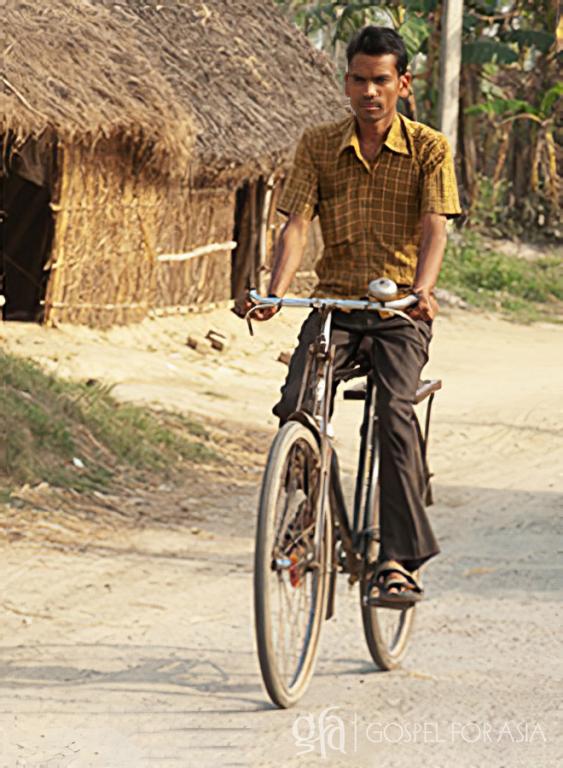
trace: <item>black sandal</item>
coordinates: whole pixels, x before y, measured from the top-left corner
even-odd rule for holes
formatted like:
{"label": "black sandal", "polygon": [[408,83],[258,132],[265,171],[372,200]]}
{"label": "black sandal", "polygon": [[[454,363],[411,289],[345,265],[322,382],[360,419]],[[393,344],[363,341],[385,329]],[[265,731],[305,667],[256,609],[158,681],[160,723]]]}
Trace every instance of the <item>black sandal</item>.
{"label": "black sandal", "polygon": [[395,560],[387,560],[378,564],[374,573],[370,589],[370,603],[384,607],[403,608],[420,601],[423,597],[423,588],[415,576]]}

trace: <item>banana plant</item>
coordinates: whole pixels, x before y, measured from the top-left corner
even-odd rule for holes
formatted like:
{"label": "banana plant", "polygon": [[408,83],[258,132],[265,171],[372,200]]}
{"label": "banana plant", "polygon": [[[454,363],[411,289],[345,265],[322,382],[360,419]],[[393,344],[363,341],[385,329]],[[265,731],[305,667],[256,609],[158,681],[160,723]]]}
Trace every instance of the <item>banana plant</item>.
{"label": "banana plant", "polygon": [[[554,85],[555,57],[558,0],[464,0],[462,56],[463,63],[462,118],[464,125],[460,162],[468,207],[472,208],[478,193],[477,174],[485,170],[493,182],[495,199],[501,191],[508,156],[513,157],[524,144],[527,158],[516,158],[521,165],[526,164],[529,187],[515,190],[516,203],[525,203],[529,189],[548,199],[551,210],[556,212],[557,176],[554,131],[554,107],[561,94],[561,86]],[[438,102],[441,0],[381,0],[345,2],[338,0],[276,0],[312,40],[332,56],[341,76],[345,65],[343,51],[345,43],[356,30],[369,23],[391,26],[398,30],[405,40],[414,73],[414,88],[419,119],[431,125],[436,125],[435,110]],[[496,157],[494,169],[488,170],[490,154]],[[484,131],[487,135],[484,143],[477,141]]]}
{"label": "banana plant", "polygon": [[530,178],[530,190],[536,194],[539,190],[540,171],[543,167],[549,194],[550,205],[554,211],[558,208],[559,201],[558,190],[557,155],[554,134],[555,109],[563,93],[563,83],[557,83],[541,95],[540,104],[536,106],[526,100],[502,97],[498,95],[492,95],[485,101],[466,110],[467,115],[485,115],[498,138],[499,149],[493,177],[493,206],[496,201],[509,148],[512,128],[517,121],[529,121],[537,127],[533,134],[532,164]]}

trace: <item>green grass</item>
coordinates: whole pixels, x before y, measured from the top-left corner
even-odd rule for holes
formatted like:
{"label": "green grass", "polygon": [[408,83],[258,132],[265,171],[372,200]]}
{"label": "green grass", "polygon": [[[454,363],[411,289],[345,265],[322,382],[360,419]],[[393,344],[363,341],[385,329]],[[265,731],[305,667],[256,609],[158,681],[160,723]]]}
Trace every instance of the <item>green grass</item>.
{"label": "green grass", "polygon": [[511,318],[523,322],[541,320],[563,322],[563,260],[554,251],[542,258],[531,261],[497,252],[475,233],[465,233],[449,241],[439,282],[440,286],[458,295],[473,306],[501,312]]}
{"label": "green grass", "polygon": [[[0,485],[0,498],[4,498],[17,485],[45,481],[53,485],[84,491],[111,487],[116,478],[125,472],[139,479],[147,472],[170,476],[187,462],[215,461],[218,457],[209,442],[209,435],[201,425],[180,414],[156,411],[115,401],[108,386],[64,381],[46,374],[35,364],[0,351]],[[84,464],[78,468],[72,461],[77,458]]]}

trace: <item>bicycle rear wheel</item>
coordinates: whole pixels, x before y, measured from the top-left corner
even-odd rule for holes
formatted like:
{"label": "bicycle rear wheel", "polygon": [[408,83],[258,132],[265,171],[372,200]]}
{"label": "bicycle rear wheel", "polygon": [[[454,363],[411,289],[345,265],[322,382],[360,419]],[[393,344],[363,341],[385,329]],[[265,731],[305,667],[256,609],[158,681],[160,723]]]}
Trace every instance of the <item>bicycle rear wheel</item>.
{"label": "bicycle rear wheel", "polygon": [[328,508],[325,515],[324,534],[320,540],[320,546],[315,546],[315,533],[319,525],[321,482],[319,446],[312,432],[300,423],[290,421],[280,429],[271,447],[261,489],[256,538],[254,584],[255,623],[259,662],[265,686],[272,701],[279,707],[289,707],[298,701],[305,691],[313,672],[322,620],[326,610],[331,542],[331,520]]}
{"label": "bicycle rear wheel", "polygon": [[[370,564],[366,563],[363,576],[360,580],[360,596],[363,628],[369,652],[374,662],[381,670],[386,671],[392,670],[398,667],[406,654],[413,627],[415,612],[415,604],[411,605],[402,609],[392,608],[386,608],[369,604],[369,591],[372,568]],[[379,488],[376,478],[377,487],[374,495],[372,531],[377,531],[379,520]]]}
{"label": "bicycle rear wheel", "polygon": [[362,579],[360,585],[363,628],[368,648],[371,656],[377,666],[384,671],[392,670],[398,667],[405,656],[412,631],[415,612],[415,605],[402,609],[391,609],[367,604],[369,584],[367,579]]}

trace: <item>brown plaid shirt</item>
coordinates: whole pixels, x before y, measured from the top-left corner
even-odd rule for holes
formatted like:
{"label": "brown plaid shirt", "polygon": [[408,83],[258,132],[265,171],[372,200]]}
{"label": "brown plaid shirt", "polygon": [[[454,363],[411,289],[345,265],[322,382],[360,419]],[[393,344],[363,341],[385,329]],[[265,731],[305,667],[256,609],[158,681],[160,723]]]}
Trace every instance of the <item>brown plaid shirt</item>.
{"label": "brown plaid shirt", "polygon": [[388,277],[403,285],[412,285],[414,278],[421,236],[421,215],[427,212],[454,216],[461,213],[451,153],[446,138],[435,130],[397,114],[379,155],[371,167],[362,156],[353,115],[337,123],[324,124],[305,131],[297,147],[292,169],[286,180],[277,209],[286,214],[295,213],[310,219],[319,214],[325,249],[316,269],[319,280],[315,295],[355,298],[366,295],[369,281],[378,277]]}

